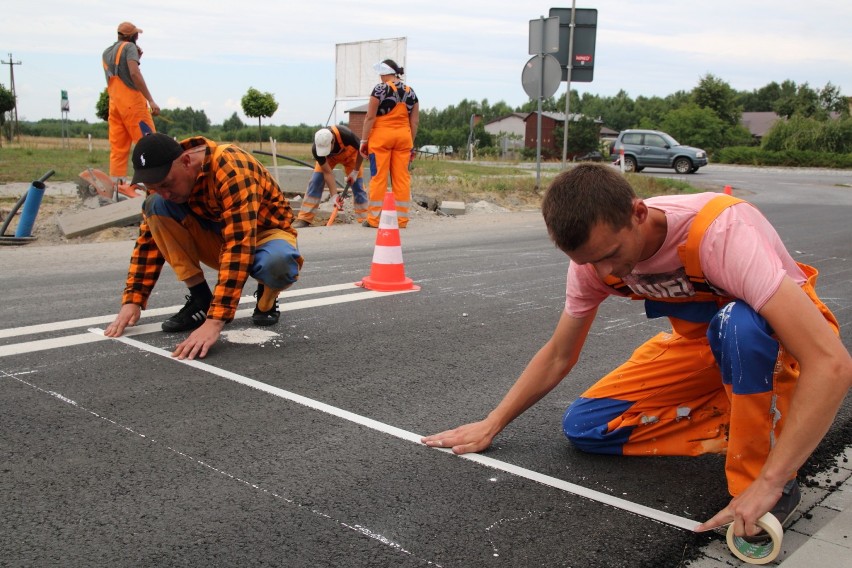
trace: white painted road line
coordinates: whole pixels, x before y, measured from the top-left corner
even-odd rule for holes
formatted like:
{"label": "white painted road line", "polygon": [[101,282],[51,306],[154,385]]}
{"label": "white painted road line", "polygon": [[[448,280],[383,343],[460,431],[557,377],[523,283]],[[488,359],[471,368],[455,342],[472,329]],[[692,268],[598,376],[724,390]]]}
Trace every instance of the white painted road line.
{"label": "white painted road line", "polygon": [[[0,357],[23,354],[101,341],[109,338],[86,332],[85,333],[0,346]],[[413,292],[411,290],[391,292],[363,291],[288,303],[281,306],[281,311],[285,312],[357,301]],[[134,336],[157,332],[161,331],[161,323],[152,323],[125,329],[125,336]],[[236,311],[234,321],[248,317],[253,313],[254,307]],[[110,323],[115,316],[108,316],[99,323]],[[345,289],[357,288],[352,284],[346,284]],[[167,313],[172,313],[178,308],[167,308]],[[69,320],[79,322],[85,320]],[[69,322],[60,322],[61,325]]]}
{"label": "white painted road line", "polygon": [[[0,339],[8,337],[18,337],[26,335],[38,334],[77,328],[88,328],[92,326],[111,323],[115,319],[115,314],[43,324],[4,329],[0,329]],[[284,291],[278,297],[283,299],[346,290],[352,290],[359,288],[353,283],[340,284]],[[173,306],[147,310],[143,310],[141,317],[146,318],[173,314],[184,306]],[[252,296],[243,296],[239,299],[241,304],[250,302],[254,303],[256,299]]]}
{"label": "white painted road line", "polygon": [[[211,365],[198,360],[174,359],[170,352],[127,337],[120,337],[115,340],[168,359],[256,389],[380,432],[420,445],[422,436],[303,396]],[[649,519],[690,531],[694,531],[699,522],[675,515],[590,489],[556,478],[478,454],[465,454],[458,457],[505,472],[636,514]],[[104,330],[90,329],[91,334],[102,334]],[[434,449],[453,455],[450,449]]]}

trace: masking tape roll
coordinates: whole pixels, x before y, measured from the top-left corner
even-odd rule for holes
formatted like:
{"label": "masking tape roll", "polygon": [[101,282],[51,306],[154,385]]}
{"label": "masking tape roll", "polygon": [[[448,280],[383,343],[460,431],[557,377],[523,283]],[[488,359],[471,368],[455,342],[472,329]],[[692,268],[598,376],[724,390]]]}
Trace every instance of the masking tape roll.
{"label": "masking tape roll", "polygon": [[779,521],[770,513],[765,513],[755,524],[764,530],[772,540],[758,543],[751,543],[740,537],[734,535],[733,523],[728,527],[727,536],[727,544],[731,551],[740,559],[751,564],[766,564],[773,561],[780,553],[783,535],[783,529]]}

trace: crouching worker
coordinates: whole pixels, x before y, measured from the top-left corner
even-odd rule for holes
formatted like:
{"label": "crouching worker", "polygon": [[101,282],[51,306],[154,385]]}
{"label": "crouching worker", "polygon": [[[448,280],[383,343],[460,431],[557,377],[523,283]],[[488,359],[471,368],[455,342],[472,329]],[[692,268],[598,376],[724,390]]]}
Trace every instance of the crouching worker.
{"label": "crouching worker", "polygon": [[[257,280],[257,304],[252,316],[254,325],[269,326],[279,321],[278,294],[297,280],[303,261],[297,246],[296,232],[291,226],[293,214],[288,202],[270,173],[246,151],[229,144],[218,144],[202,137],[190,138],[179,143],[165,134],[150,134],[139,141],[133,151],[134,183],[144,184],[149,194],[143,202],[143,219],[132,255],[121,308],[114,322],[106,328],[104,335],[118,338],[126,327],[137,323],[166,261],[189,290],[185,307],[161,325],[166,332],[194,331],[171,354],[181,359],[203,358],[218,338],[225,324],[234,318],[242,291],[250,275]],[[205,279],[201,262],[218,270],[218,281],[212,292]]]}
{"label": "crouching worker", "polygon": [[357,224],[366,221],[368,197],[362,186],[362,165],[363,157],[359,152],[360,140],[349,128],[339,125],[320,129],[315,134],[315,141],[311,148],[315,161],[315,167],[297,218],[293,225],[297,229],[311,226],[315,216],[315,212],[320,204],[324,187],[328,187],[331,197],[338,199],[338,203],[342,208],[342,198],[339,194],[333,170],[338,163],[343,165],[347,183],[351,185],[354,198],[354,211]]}

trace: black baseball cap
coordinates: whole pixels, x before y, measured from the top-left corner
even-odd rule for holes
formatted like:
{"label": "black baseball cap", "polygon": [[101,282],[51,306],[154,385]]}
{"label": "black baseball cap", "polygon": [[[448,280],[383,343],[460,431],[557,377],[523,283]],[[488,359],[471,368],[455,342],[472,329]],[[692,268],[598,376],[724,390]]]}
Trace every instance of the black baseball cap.
{"label": "black baseball cap", "polygon": [[143,137],[137,142],[132,155],[132,161],[134,172],[132,183],[152,184],[161,182],[168,174],[172,164],[184,151],[180,144],[168,135],[157,133],[152,133]]}

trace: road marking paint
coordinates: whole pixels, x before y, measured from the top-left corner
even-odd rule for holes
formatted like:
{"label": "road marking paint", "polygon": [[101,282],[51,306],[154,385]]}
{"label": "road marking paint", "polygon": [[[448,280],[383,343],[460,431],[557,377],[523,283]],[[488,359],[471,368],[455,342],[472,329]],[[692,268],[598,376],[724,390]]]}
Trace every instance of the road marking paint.
{"label": "road marking paint", "polygon": [[[115,318],[115,314],[100,316],[13,328],[0,329],[0,338],[13,337],[58,331],[77,328],[86,328],[97,325],[111,323]],[[286,290],[280,294],[279,298],[291,298],[324,293],[358,289],[352,282],[344,284],[339,284],[292,290]],[[147,318],[165,315],[170,315],[183,307],[179,305],[147,310],[143,310],[141,317]],[[249,302],[254,303],[256,299],[252,296],[242,296],[239,301],[240,304]]]}
{"label": "road marking paint", "polygon": [[[110,338],[87,333],[72,335],[0,346],[0,357],[22,354],[102,341]],[[287,312],[317,307],[333,305],[413,292],[410,290],[389,292],[363,291],[307,300],[302,300],[281,305],[281,312]],[[125,329],[124,336],[134,336],[157,332],[161,331],[161,323],[152,323]],[[254,310],[254,307],[236,311],[234,320],[250,317]],[[344,285],[346,289],[364,290],[351,284]],[[110,316],[100,323],[107,323],[113,320],[115,316]],[[172,313],[178,308],[166,308],[167,313]],[[80,322],[84,320],[71,320]]]}
{"label": "road marking paint", "polygon": [[[337,407],[222,369],[198,360],[174,359],[170,352],[127,337],[120,337],[115,340],[140,349],[238,383],[334,416],[391,436],[423,446],[421,442],[422,435],[407,431]],[[675,515],[581,486],[505,462],[478,454],[463,454],[458,457],[583,497],[633,513],[643,517],[693,532],[700,522]],[[91,334],[102,334],[104,330],[90,329]],[[453,455],[451,449],[433,448]]]}

